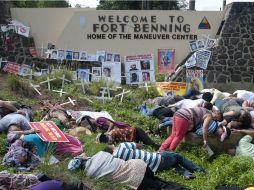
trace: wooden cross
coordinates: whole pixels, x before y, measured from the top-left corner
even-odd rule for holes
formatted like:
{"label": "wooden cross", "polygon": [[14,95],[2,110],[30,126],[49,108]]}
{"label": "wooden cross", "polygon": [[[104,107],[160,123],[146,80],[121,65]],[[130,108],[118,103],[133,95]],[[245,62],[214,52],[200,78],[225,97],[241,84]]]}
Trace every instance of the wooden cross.
{"label": "wooden cross", "polygon": [[64,92],[62,88],[61,90],[52,90],[52,91],[61,93],[60,94],[60,98],[63,94],[67,94],[67,92]]}
{"label": "wooden cross", "polygon": [[33,85],[30,81],[30,85],[39,95],[43,95],[41,93],[37,88],[41,87],[38,85]]}
{"label": "wooden cross", "polygon": [[58,79],[62,79],[62,89],[64,89],[64,87],[65,81],[70,82],[72,82],[70,80],[66,79],[65,80],[65,75],[63,73],[63,76]]}
{"label": "wooden cross", "polygon": [[51,86],[50,87],[50,82],[56,80],[56,78],[50,79],[48,76],[46,81],[39,82],[41,83],[39,84],[42,84],[47,83],[48,85],[48,90],[50,90]]}
{"label": "wooden cross", "polygon": [[140,86],[139,88],[143,88],[142,87],[146,88],[147,93],[148,92],[148,88],[152,86],[148,86],[147,82],[146,81],[144,86]]}
{"label": "wooden cross", "polygon": [[74,102],[77,100],[73,100],[69,97],[68,96],[69,101],[64,103],[60,104],[61,106],[71,103],[72,105],[76,105],[75,104]]}
{"label": "wooden cross", "polygon": [[120,101],[121,103],[122,101],[125,93],[126,94],[130,93],[130,90],[127,91],[126,92],[124,88],[122,92],[122,93],[116,95],[115,97],[121,96]]}

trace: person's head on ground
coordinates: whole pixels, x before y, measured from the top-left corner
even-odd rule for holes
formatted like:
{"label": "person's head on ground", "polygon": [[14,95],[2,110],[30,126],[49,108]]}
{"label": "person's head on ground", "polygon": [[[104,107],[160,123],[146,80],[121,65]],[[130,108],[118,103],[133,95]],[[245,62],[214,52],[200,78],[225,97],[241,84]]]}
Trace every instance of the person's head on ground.
{"label": "person's head on ground", "polygon": [[103,151],[105,152],[109,152],[107,153],[113,154],[114,150],[115,150],[115,146],[113,145],[109,145],[111,146],[107,146]]}
{"label": "person's head on ground", "polygon": [[215,134],[219,136],[220,137],[220,141],[223,142],[224,140],[229,138],[231,134],[231,130],[228,128],[224,126],[218,126],[215,132]]}
{"label": "person's head on ground", "polygon": [[96,122],[95,119],[94,119],[89,116],[84,116],[81,120],[79,124],[79,126],[85,127],[86,128],[94,132],[95,131],[97,130]]}
{"label": "person's head on ground", "polygon": [[204,102],[203,105],[203,107],[209,110],[212,110],[213,106],[213,104],[209,102]]}
{"label": "person's head on ground", "polygon": [[102,133],[99,133],[96,138],[96,141],[100,143],[105,143],[112,144],[113,142],[113,137],[112,139],[111,135]]}
{"label": "person's head on ground", "polygon": [[221,112],[218,110],[212,110],[212,118],[217,121],[222,121],[223,120],[223,116]]}
{"label": "person's head on ground", "polygon": [[252,120],[252,118],[249,112],[245,110],[242,110],[240,111],[239,122],[243,123],[242,124],[241,128],[249,128],[251,124]]}
{"label": "person's head on ground", "polygon": [[204,94],[203,92],[202,99],[205,100],[206,102],[210,102],[211,101],[213,97],[212,93],[208,92],[205,92]]}

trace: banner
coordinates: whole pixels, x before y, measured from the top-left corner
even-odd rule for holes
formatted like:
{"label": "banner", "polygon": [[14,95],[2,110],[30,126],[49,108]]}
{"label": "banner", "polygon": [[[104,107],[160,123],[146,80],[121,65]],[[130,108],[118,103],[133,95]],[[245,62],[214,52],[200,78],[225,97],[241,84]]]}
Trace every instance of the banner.
{"label": "banner", "polygon": [[180,82],[156,82],[156,86],[157,90],[161,96],[176,95],[180,95],[182,96],[186,94],[186,83]]}
{"label": "banner", "polygon": [[158,52],[158,74],[165,74],[174,72],[175,68],[175,50],[173,49],[159,49]]}
{"label": "banner", "polygon": [[14,74],[18,75],[20,71],[21,65],[13,62],[6,62],[8,63],[4,66],[3,71]]}
{"label": "banner", "polygon": [[41,132],[36,134],[44,141],[49,142],[69,142],[69,141],[65,136],[61,130],[51,121],[46,121],[42,122],[29,122],[29,125],[32,127],[30,128],[41,130],[39,131]]}
{"label": "banner", "polygon": [[203,76],[203,70],[190,70],[186,69],[186,91],[191,90],[195,90],[200,92],[204,89]]}
{"label": "banner", "polygon": [[155,82],[154,67],[154,59],[152,54],[142,54],[144,55],[125,56],[124,59],[125,67],[126,83],[129,84],[141,84],[147,82]]}

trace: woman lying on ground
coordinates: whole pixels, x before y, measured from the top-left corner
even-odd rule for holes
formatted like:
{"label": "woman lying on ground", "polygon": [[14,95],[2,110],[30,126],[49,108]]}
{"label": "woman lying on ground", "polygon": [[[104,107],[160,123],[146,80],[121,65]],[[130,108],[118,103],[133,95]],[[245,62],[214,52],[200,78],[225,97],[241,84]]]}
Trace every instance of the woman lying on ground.
{"label": "woman lying on ground", "polygon": [[115,183],[120,183],[126,185],[131,188],[140,190],[153,189],[160,190],[165,189],[172,190],[176,189],[178,190],[182,190],[187,189],[179,184],[172,182],[168,182],[161,179],[157,177],[153,173],[143,160],[137,159],[133,159],[126,161],[118,158],[114,158],[110,153],[101,151],[96,154],[90,158],[88,157],[77,157],[70,161],[68,165],[68,169],[73,170],[80,168],[84,170],[87,176],[97,179],[104,177],[111,180]]}
{"label": "woman lying on ground", "polygon": [[87,186],[82,183],[66,183],[60,180],[53,180],[44,174],[43,173],[38,175],[30,174],[13,174],[9,173],[6,171],[1,171],[0,174],[0,182],[1,180],[0,187],[1,189],[14,190],[65,190],[91,190]]}
{"label": "woman lying on ground", "polygon": [[117,128],[112,130],[108,133],[99,133],[96,138],[97,141],[103,143],[107,143],[112,144],[122,142],[141,142],[146,145],[150,145],[151,146],[157,150],[160,146],[160,145],[155,143],[144,131],[143,129],[139,128],[129,127],[131,128],[127,128],[121,129]]}
{"label": "woman lying on ground", "polygon": [[14,125],[18,125],[23,130],[28,130],[30,129],[29,120],[23,115],[16,113],[13,113],[9,114],[5,116],[1,119],[0,120],[0,132],[7,131],[8,131],[9,127],[14,124]]}
{"label": "woman lying on ground", "polygon": [[[24,142],[28,142],[32,143],[35,147],[35,154],[39,156],[43,156],[45,152],[48,147],[48,143],[41,140],[39,136],[34,133],[39,133],[40,131],[32,129],[28,130],[21,130],[21,128],[20,127],[16,125],[12,125],[9,130],[9,132],[7,138],[9,144],[10,144],[16,141],[14,140],[20,139]],[[65,137],[70,141],[68,142],[59,142],[53,143],[54,145],[54,153],[58,154],[59,155],[67,154],[71,154],[75,156],[80,154],[83,150],[83,146],[80,141],[76,138],[66,133],[64,133]]]}
{"label": "woman lying on ground", "polygon": [[209,122],[214,119],[215,120],[220,120],[221,116],[220,112],[216,111],[212,112],[202,107],[195,107],[197,108],[185,109],[180,109],[175,113],[173,117],[172,132],[170,136],[164,141],[159,150],[161,151],[170,150],[175,150],[177,146],[182,140],[187,132],[193,130],[195,126],[200,124],[203,123],[204,127],[203,137],[204,145],[206,145],[207,141],[207,130]]}

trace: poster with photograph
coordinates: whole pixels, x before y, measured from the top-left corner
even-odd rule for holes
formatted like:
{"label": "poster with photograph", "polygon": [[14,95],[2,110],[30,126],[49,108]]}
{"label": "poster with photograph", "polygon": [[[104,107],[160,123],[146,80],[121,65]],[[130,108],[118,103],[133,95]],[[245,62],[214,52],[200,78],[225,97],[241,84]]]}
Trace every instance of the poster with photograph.
{"label": "poster with photograph", "polygon": [[203,76],[203,70],[196,70],[186,69],[186,91],[191,90],[196,90],[200,92],[204,89]]}
{"label": "poster with photograph", "polygon": [[153,82],[155,81],[154,70],[154,62],[153,55],[151,54],[145,54],[141,55],[127,56],[124,57],[125,67],[126,83],[129,84],[140,84],[149,82]]}
{"label": "poster with photograph", "polygon": [[197,49],[197,45],[196,41],[190,41],[189,44],[191,52],[193,52],[197,51],[198,47]]}
{"label": "poster with photograph", "polygon": [[215,45],[216,39],[208,39],[207,44],[207,48],[211,48]]}
{"label": "poster with photograph", "polygon": [[79,60],[80,58],[80,52],[78,51],[73,51],[73,54],[72,59],[75,60]]}
{"label": "poster with photograph", "polygon": [[199,50],[205,48],[205,42],[202,40],[197,40],[197,49]]}
{"label": "poster with photograph", "polygon": [[93,81],[97,81],[97,82],[101,80],[101,69],[102,71],[101,67],[92,67],[92,76],[91,80]]}
{"label": "poster with photograph", "polygon": [[175,68],[175,50],[173,49],[159,49],[158,52],[158,74],[165,74],[174,72]]}
{"label": "poster with photograph", "polygon": [[200,50],[202,51],[197,51],[196,54],[196,66],[202,68],[202,69],[206,69],[211,55],[211,51],[207,50]]}
{"label": "poster with photograph", "polygon": [[105,62],[106,58],[106,51],[102,50],[97,50],[96,55],[96,61],[103,62]]}
{"label": "poster with photograph", "polygon": [[58,50],[52,49],[54,50],[49,51],[51,52],[50,57],[52,59],[58,59]]}
{"label": "poster with photograph", "polygon": [[73,52],[72,50],[66,50],[66,60],[72,60],[72,56]]}
{"label": "poster with photograph", "polygon": [[94,54],[87,54],[87,61],[96,61],[96,55]]}
{"label": "poster with photograph", "polygon": [[78,74],[78,80],[87,81],[89,81],[90,69],[79,69],[77,70]]}
{"label": "poster with photograph", "polygon": [[65,50],[58,50],[58,54],[57,55],[59,60],[64,60],[65,58]]}
{"label": "poster with photograph", "polygon": [[113,62],[113,54],[111,53],[107,53],[106,56],[106,62]]}
{"label": "poster with photograph", "polygon": [[102,65],[102,79],[108,78],[111,81],[118,82],[116,83],[121,83],[121,63],[111,62],[103,62]]}
{"label": "poster with photograph", "polygon": [[86,60],[87,60],[87,52],[83,51],[81,51],[80,54],[80,60],[83,60],[81,61]]}
{"label": "poster with photograph", "polygon": [[189,58],[186,62],[185,64],[186,68],[190,68],[196,66],[196,51],[194,54],[193,53],[191,57],[189,57]]}
{"label": "poster with photograph", "polygon": [[121,58],[120,54],[113,54],[113,61],[116,62],[121,62]]}
{"label": "poster with photograph", "polygon": [[72,80],[78,80],[78,72],[76,71],[71,71],[72,76]]}
{"label": "poster with photograph", "polygon": [[26,76],[30,74],[31,72],[31,67],[29,65],[23,64],[22,64],[20,68],[19,75],[24,76]]}

